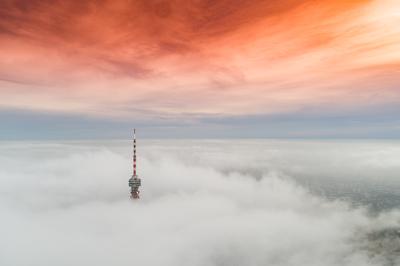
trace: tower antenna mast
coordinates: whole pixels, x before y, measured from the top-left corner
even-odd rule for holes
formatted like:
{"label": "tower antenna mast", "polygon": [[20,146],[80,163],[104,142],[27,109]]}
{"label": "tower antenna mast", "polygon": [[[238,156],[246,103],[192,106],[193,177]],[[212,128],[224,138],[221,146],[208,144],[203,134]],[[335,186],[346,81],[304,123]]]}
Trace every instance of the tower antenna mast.
{"label": "tower antenna mast", "polygon": [[130,194],[131,199],[138,199],[140,198],[139,193],[140,193],[139,188],[141,185],[141,179],[137,176],[136,169],[136,129],[134,129],[133,140],[133,174],[131,178],[129,180],[129,187],[131,187],[131,191]]}

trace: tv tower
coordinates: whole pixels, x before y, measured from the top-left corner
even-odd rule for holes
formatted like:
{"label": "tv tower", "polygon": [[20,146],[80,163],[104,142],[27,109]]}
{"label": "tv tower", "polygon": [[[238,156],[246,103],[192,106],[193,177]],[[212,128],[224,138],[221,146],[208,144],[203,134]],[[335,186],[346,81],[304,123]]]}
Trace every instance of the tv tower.
{"label": "tv tower", "polygon": [[131,199],[138,199],[140,198],[139,193],[140,193],[139,188],[141,185],[141,179],[139,178],[138,177],[136,173],[136,129],[134,129],[133,144],[133,174],[132,176],[129,180],[129,187],[131,187],[131,193],[130,191],[131,197],[130,195]]}

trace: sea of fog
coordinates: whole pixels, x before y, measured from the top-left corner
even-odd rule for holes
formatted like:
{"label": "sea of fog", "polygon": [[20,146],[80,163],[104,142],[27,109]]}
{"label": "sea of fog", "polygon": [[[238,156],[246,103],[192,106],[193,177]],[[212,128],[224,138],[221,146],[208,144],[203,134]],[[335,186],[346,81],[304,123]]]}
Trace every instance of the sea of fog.
{"label": "sea of fog", "polygon": [[284,140],[140,140],[138,144],[138,174],[142,178],[141,199],[135,202],[129,199],[128,179],[131,175],[132,148],[130,141],[88,141],[0,142],[0,266],[90,265],[191,266],[254,266],[258,265],[281,266],[400,266],[400,141],[344,140],[338,141]]}

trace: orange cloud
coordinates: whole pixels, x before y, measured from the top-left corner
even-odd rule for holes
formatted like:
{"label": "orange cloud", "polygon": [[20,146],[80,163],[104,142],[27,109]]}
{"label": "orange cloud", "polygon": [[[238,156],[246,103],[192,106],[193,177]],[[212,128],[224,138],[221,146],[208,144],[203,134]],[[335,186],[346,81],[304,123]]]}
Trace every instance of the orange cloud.
{"label": "orange cloud", "polygon": [[394,0],[321,1],[311,0],[253,1],[131,1],[127,0],[107,1],[25,1],[5,0],[0,5],[0,107],[85,114],[98,116],[129,117],[138,113],[150,116],[185,117],[205,114],[212,115],[265,114],[297,111],[305,107],[330,105],[339,108],[365,108],[372,102],[382,104],[400,101],[399,83],[400,39],[400,9]]}

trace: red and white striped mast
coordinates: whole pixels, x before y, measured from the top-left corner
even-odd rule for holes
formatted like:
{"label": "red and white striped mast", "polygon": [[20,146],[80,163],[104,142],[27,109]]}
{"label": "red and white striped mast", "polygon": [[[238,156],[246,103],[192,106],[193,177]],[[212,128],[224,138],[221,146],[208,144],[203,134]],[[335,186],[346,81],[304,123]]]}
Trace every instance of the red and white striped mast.
{"label": "red and white striped mast", "polygon": [[134,129],[133,142],[133,173],[132,177],[129,180],[129,185],[131,188],[131,193],[130,191],[131,196],[129,196],[133,199],[138,199],[140,198],[139,193],[140,193],[139,188],[141,185],[141,179],[139,178],[138,177],[136,173],[136,129]]}
{"label": "red and white striped mast", "polygon": [[133,176],[136,176],[136,129],[134,129],[133,144]]}

